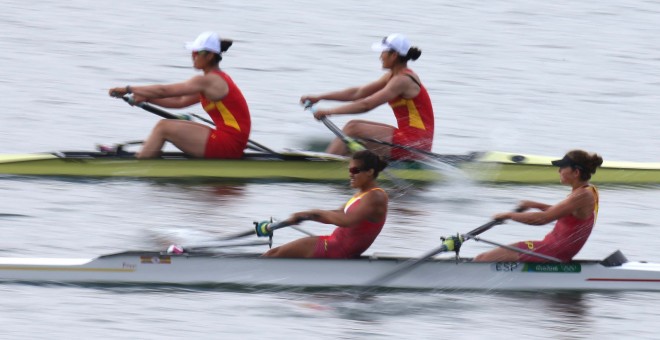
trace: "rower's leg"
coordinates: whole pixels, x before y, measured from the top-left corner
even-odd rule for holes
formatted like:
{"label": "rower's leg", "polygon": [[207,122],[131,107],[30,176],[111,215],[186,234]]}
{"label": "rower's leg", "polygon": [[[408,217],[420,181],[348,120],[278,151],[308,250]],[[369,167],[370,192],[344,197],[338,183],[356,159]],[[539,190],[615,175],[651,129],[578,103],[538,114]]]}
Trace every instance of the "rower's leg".
{"label": "rower's leg", "polygon": [[[510,262],[514,262],[519,260],[520,253],[501,247],[499,247],[492,250],[483,253],[476,256],[473,260],[475,262]],[[518,243],[509,246],[515,247]]]}
{"label": "rower's leg", "polygon": [[[384,142],[391,143],[395,128],[386,124],[362,120],[351,120],[344,126],[343,131],[348,137],[363,139],[367,138],[376,139]],[[348,151],[346,146],[340,139],[336,138],[331,143],[326,150],[327,153],[343,155],[347,155]],[[390,153],[390,147],[374,143],[367,142],[367,148],[381,156],[389,157]]]}
{"label": "rower's leg", "polygon": [[318,239],[318,236],[310,236],[293,241],[283,245],[279,247],[273,248],[266,252],[263,256],[266,257],[298,258],[309,258],[313,257]]}
{"label": "rower's leg", "polygon": [[169,120],[165,119],[160,121],[154,128],[148,138],[144,143],[142,148],[137,157],[141,159],[158,157],[165,142],[168,141],[185,153],[191,156],[201,158],[203,157],[208,137],[212,129],[205,125],[193,122],[180,120]]}

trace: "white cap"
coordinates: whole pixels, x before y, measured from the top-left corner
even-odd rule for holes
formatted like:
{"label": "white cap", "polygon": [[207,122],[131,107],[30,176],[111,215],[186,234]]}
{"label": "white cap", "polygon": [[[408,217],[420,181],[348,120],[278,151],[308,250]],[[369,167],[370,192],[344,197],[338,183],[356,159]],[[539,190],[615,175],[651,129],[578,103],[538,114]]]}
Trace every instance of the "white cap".
{"label": "white cap", "polygon": [[410,42],[405,36],[401,34],[395,33],[388,36],[382,39],[382,41],[372,44],[372,49],[379,52],[388,51],[395,51],[402,56],[406,56],[411,46]]}
{"label": "white cap", "polygon": [[186,49],[196,52],[203,50],[213,52],[219,54],[221,53],[220,44],[220,38],[216,33],[212,32],[203,32],[192,42],[186,43]]}

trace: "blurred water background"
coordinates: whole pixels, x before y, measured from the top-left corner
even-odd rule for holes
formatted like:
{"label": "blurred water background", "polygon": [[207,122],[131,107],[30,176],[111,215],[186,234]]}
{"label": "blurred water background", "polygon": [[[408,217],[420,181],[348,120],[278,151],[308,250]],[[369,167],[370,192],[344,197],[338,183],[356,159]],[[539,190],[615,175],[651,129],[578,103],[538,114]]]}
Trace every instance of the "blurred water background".
{"label": "blurred water background", "polygon": [[[243,90],[253,112],[253,139],[274,149],[299,148],[320,136],[329,140],[331,133],[299,107],[299,96],[363,84],[382,75],[377,53],[370,51],[370,44],[393,32],[405,33],[423,52],[421,59],[409,65],[419,74],[431,96],[437,117],[435,153],[454,153],[491,150],[559,156],[575,147],[597,152],[607,160],[658,161],[660,116],[657,112],[660,95],[660,3],[653,1],[562,1],[545,2],[419,1],[411,2],[299,0],[293,1],[98,1],[0,0],[0,116],[0,154],[68,150],[90,150],[98,143],[112,143],[145,138],[158,117],[106,96],[108,87],[183,81],[195,74],[183,43],[210,29],[236,41],[221,64]],[[511,338],[580,339],[657,338],[659,294],[641,292],[595,293],[396,292],[382,294],[367,302],[357,302],[341,294],[297,291],[141,288],[99,288],[64,286],[0,285],[0,338],[60,339],[65,338],[159,339],[368,338],[412,338],[507,339]],[[74,180],[0,177],[0,255],[5,256],[89,257],[129,249],[154,249],[154,234],[175,233],[193,242],[214,233],[233,233],[249,228],[252,221],[313,207],[336,208],[352,194],[346,183],[207,183],[128,180]],[[552,203],[561,200],[569,190],[559,185],[484,185],[455,178],[435,185],[412,188],[392,201],[387,226],[369,252],[391,252],[415,257],[436,246],[439,236],[465,232],[488,221],[494,213],[511,209],[520,198]],[[657,218],[660,187],[601,185],[601,210],[596,229],[579,258],[603,258],[619,248],[631,259],[660,261]],[[487,238],[504,243],[542,237],[550,228],[509,223],[489,230]],[[359,118],[395,123],[389,107],[382,107]],[[476,242],[464,245],[463,256],[473,256],[491,247]],[[303,235],[287,228],[276,237],[278,245]],[[310,223],[304,227],[320,235],[331,228]],[[332,120],[340,126],[352,117],[337,117]],[[181,112],[202,112],[198,107]]]}

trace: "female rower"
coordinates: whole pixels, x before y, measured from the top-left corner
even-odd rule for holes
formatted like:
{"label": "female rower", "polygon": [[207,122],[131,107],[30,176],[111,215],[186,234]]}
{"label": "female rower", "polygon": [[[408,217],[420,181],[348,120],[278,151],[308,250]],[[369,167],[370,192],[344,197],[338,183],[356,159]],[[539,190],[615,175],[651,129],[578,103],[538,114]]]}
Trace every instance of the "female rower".
{"label": "female rower", "polygon": [[355,152],[349,164],[350,186],[359,190],[344,206],[336,210],[311,210],[298,212],[291,215],[287,221],[296,224],[300,221],[309,219],[326,224],[333,224],[338,226],[330,236],[313,236],[302,238],[272,249],[262,255],[268,257],[309,258],[353,258],[358,257],[370,247],[380,232],[386,220],[388,201],[388,197],[384,190],[378,187],[376,180],[378,174],[388,165],[380,157],[368,150]]}
{"label": "female rower", "polygon": [[[552,161],[552,164],[559,167],[560,183],[571,186],[572,190],[566,199],[552,206],[546,204],[530,201],[521,201],[520,206],[523,211],[531,208],[541,210],[536,212],[508,212],[497,214],[493,218],[505,220],[510,219],[519,222],[532,225],[542,225],[553,221],[557,221],[552,231],[541,241],[525,241],[512,244],[513,247],[530,251],[554,257],[566,262],[570,261],[582,248],[590,235],[597,217],[599,197],[596,187],[589,183],[591,176],[602,163],[602,158],[596,154],[591,154],[581,150],[574,150],[569,152],[560,160]],[[473,261],[498,261],[547,262],[543,259],[500,247],[478,255]]]}
{"label": "female rower", "polygon": [[194,69],[202,70],[204,74],[195,76],[184,82],[164,85],[130,86],[113,88],[108,91],[112,97],[121,97],[132,92],[135,103],[148,102],[167,108],[184,108],[200,102],[215,124],[215,129],[203,124],[182,120],[161,120],[154,128],[138,154],[138,158],[151,158],[158,157],[165,142],[170,142],[188,155],[199,158],[241,158],[247,144],[251,127],[251,119],[247,103],[241,91],[229,76],[219,68],[219,63],[222,59],[222,55],[232,44],[232,40],[221,40],[215,32],[204,32],[197,37],[195,41],[186,44],[187,49],[191,50]]}
{"label": "female rower", "polygon": [[[302,104],[309,100],[312,104],[322,100],[350,101],[350,103],[330,109],[318,109],[314,114],[316,119],[332,115],[364,113],[388,102],[397,120],[397,127],[381,123],[362,120],[350,120],[343,129],[344,133],[351,137],[365,140],[366,146],[380,155],[394,159],[414,159],[419,157],[405,149],[413,147],[430,153],[434,135],[434,115],[432,105],[427,91],[416,74],[406,65],[409,60],[418,60],[422,51],[411,45],[408,39],[400,34],[392,34],[373,44],[372,49],[381,52],[380,57],[382,67],[388,71],[377,80],[366,85],[318,95],[306,95],[301,97]],[[347,148],[341,140],[335,138],[325,152],[336,154],[347,154]],[[368,139],[375,139],[384,143],[380,144],[368,141]],[[404,147],[390,147],[386,144],[400,145]]]}

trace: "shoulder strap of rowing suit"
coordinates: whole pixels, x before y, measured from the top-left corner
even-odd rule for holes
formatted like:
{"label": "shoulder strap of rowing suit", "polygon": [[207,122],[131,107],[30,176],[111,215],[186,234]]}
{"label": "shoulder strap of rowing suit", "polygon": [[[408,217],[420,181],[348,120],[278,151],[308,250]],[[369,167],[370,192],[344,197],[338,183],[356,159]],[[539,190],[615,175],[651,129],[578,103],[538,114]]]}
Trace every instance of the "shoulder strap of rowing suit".
{"label": "shoulder strap of rowing suit", "polygon": [[370,192],[376,190],[380,190],[384,192],[385,194],[385,192],[382,188],[376,187],[362,193],[357,194],[350,198],[348,202],[344,205],[344,211],[348,211],[346,210],[354,203]]}
{"label": "shoulder strap of rowing suit", "polygon": [[590,184],[589,187],[592,191],[593,191],[595,200],[594,209],[594,224],[596,220],[598,215],[599,207],[599,193],[597,187],[594,185]]}
{"label": "shoulder strap of rowing suit", "polygon": [[[420,82],[411,74],[412,70],[408,69],[407,68],[404,72],[405,75],[407,76],[416,84],[421,88],[422,86]],[[392,79],[394,76],[394,74],[392,73],[389,79]]]}
{"label": "shoulder strap of rowing suit", "polygon": [[581,187],[593,192],[595,201],[594,203],[594,207],[593,211],[594,215],[594,222],[595,224],[598,215],[599,207],[599,194],[598,190],[596,186],[592,184],[586,184]]}
{"label": "shoulder strap of rowing suit", "polygon": [[421,88],[422,86],[420,82],[411,74],[407,72],[404,74],[407,76],[415,83]]}

